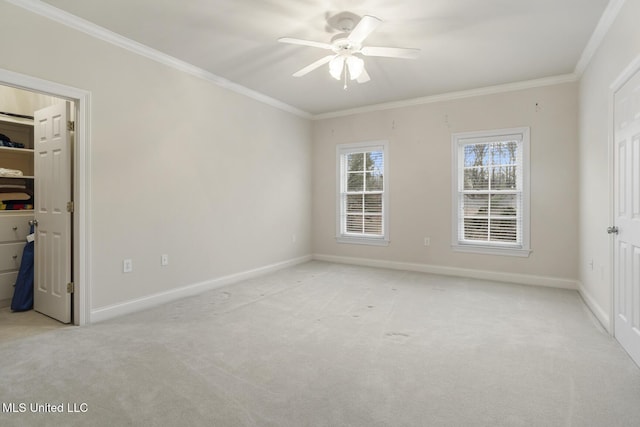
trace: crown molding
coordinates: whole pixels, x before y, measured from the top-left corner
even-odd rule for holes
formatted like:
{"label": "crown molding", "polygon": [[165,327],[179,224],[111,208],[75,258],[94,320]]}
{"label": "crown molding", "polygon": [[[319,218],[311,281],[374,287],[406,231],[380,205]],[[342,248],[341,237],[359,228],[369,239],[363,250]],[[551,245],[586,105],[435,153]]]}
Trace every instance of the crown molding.
{"label": "crown molding", "polygon": [[162,64],[202,79],[229,90],[289,113],[308,119],[312,118],[311,114],[276,99],[233,82],[200,68],[125,37],[39,0],[4,0],[9,3],[96,38]]}
{"label": "crown molding", "polygon": [[618,15],[626,0],[610,0],[579,60],[573,73],[545,78],[486,87],[404,100],[318,114],[312,114],[212,73],[203,69],[120,35],[55,7],[40,0],[4,0],[9,3],[111,44],[214,84],[223,88],[248,97],[262,103],[306,119],[317,120],[419,105],[494,94],[565,83],[578,81]]}
{"label": "crown molding", "polygon": [[601,17],[584,50],[575,68],[574,73],[579,77],[581,77],[613,24],[624,4],[626,0],[610,0]]}
{"label": "crown molding", "polygon": [[572,73],[563,75],[492,86],[462,91],[453,92],[393,102],[379,104],[327,113],[313,115],[312,120],[318,120],[340,117],[357,114],[400,108],[454,100],[466,98],[496,94],[552,85],[577,82],[579,78],[576,74]]}

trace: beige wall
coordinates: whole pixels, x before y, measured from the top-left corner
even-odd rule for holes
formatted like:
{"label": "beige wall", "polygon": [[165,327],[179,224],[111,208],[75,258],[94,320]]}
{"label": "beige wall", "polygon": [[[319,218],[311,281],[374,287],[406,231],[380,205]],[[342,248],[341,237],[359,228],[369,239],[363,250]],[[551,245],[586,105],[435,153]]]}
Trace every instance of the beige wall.
{"label": "beige wall", "polygon": [[[578,84],[565,84],[315,121],[302,119],[98,40],[3,2],[0,7],[3,24],[0,28],[0,68],[91,91],[92,215],[90,219],[93,308],[103,307],[313,253],[320,254],[581,280],[585,294],[608,316],[611,292],[608,236],[602,232],[609,223],[607,123],[608,86],[640,51],[640,31],[633,18],[640,15],[640,0],[629,0]],[[531,126],[531,245],[533,252],[529,258],[466,254],[451,252],[451,132]],[[335,243],[335,144],[380,139],[390,140],[390,247],[371,247]],[[135,273],[124,275],[121,271],[122,258],[133,258]],[[159,254],[169,253],[170,267],[160,269]],[[431,237],[431,246],[423,247],[423,237]]]}
{"label": "beige wall", "polygon": [[[41,94],[0,85],[0,111],[30,116],[33,116],[34,111],[57,103],[64,102],[64,100]],[[0,120],[5,117],[0,115]]]}
{"label": "beige wall", "polygon": [[[91,253],[92,309],[99,308],[304,256],[310,253],[311,138],[309,121],[282,111],[96,39],[6,3],[0,1],[0,68],[91,91]],[[122,274],[123,258],[133,258],[134,272]],[[160,268],[160,254],[169,254],[170,266]]]}
{"label": "beige wall", "polygon": [[[325,255],[362,258],[529,275],[572,280],[577,280],[578,190],[577,84],[570,83],[512,92],[354,115],[315,121],[313,128],[313,253]],[[451,133],[469,131],[506,128],[530,125],[531,131],[531,240],[532,254],[527,258],[459,253],[451,250]],[[389,140],[390,214],[390,245],[385,247],[339,244],[335,242],[336,180],[336,144],[381,139]],[[428,235],[432,244],[425,248],[423,241]]]}
{"label": "beige wall", "polygon": [[[610,236],[606,234],[606,229],[611,223],[609,152],[610,86],[633,60],[640,56],[640,26],[637,21],[640,16],[640,0],[627,0],[615,21],[583,75],[580,84],[580,110],[579,119],[580,141],[580,234],[581,238],[579,268],[582,291],[603,323],[608,324],[611,310],[612,281]],[[589,265],[593,260],[593,268]]]}

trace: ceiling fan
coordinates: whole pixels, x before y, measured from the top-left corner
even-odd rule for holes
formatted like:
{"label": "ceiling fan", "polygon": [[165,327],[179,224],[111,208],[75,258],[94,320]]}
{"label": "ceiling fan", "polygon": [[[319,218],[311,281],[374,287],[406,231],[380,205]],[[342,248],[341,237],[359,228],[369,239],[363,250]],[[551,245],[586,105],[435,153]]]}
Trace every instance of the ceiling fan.
{"label": "ceiling fan", "polygon": [[333,17],[328,20],[329,26],[342,32],[331,38],[331,43],[318,42],[286,37],[278,39],[279,42],[314,47],[332,51],[333,53],[318,60],[294,73],[293,77],[300,77],[328,63],[330,75],[338,81],[344,79],[344,88],[347,89],[347,80],[355,80],[359,83],[365,83],[371,79],[364,67],[364,61],[359,55],[366,56],[411,59],[416,59],[421,50],[410,48],[362,46],[364,41],[383,21],[375,16],[366,15],[361,18],[349,12],[343,12]]}

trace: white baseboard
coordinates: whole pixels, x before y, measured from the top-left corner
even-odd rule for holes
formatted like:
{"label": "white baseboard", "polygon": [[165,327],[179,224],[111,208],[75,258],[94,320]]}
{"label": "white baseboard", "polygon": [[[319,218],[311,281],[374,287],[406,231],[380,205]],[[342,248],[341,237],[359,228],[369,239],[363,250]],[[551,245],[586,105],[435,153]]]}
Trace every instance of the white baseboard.
{"label": "white baseboard", "polygon": [[579,291],[588,306],[608,331],[609,320],[608,316],[588,293],[577,281],[559,278],[480,270],[391,261],[317,254],[301,257],[214,279],[124,302],[91,310],[90,323],[98,322],[146,309],[228,285],[313,260],[399,270],[413,271],[450,276],[454,276],[538,286],[575,290]]}
{"label": "white baseboard", "polygon": [[579,292],[583,300],[587,306],[605,329],[611,334],[614,332],[611,329],[611,318],[607,313],[596,301],[588,290],[584,286],[580,281],[579,284]]}
{"label": "white baseboard", "polygon": [[309,255],[269,265],[246,271],[198,283],[175,289],[112,305],[91,310],[89,323],[93,323],[102,321],[150,308],[207,291],[235,283],[309,261],[313,258]]}
{"label": "white baseboard", "polygon": [[431,265],[425,264],[410,263],[391,261],[338,256],[319,254],[314,254],[313,259],[315,260],[347,264],[420,272],[450,276],[454,276],[496,281],[513,283],[557,288],[574,290],[578,290],[578,282],[574,280],[550,277],[500,272]]}

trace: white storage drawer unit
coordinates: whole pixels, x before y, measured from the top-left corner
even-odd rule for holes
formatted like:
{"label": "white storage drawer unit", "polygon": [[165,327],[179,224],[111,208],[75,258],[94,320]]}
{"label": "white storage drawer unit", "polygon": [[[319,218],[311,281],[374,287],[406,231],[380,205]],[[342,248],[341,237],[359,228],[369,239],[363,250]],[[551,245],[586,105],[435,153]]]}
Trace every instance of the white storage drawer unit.
{"label": "white storage drawer unit", "polygon": [[26,244],[26,237],[29,233],[29,221],[33,219],[33,212],[4,212],[0,214],[0,306],[8,306],[13,295],[14,285],[20,265],[24,248]]}
{"label": "white storage drawer unit", "polygon": [[33,213],[23,214],[25,213],[7,213],[0,214],[0,243],[23,241],[26,243],[26,237],[29,232],[30,227],[28,222],[33,219]]}

